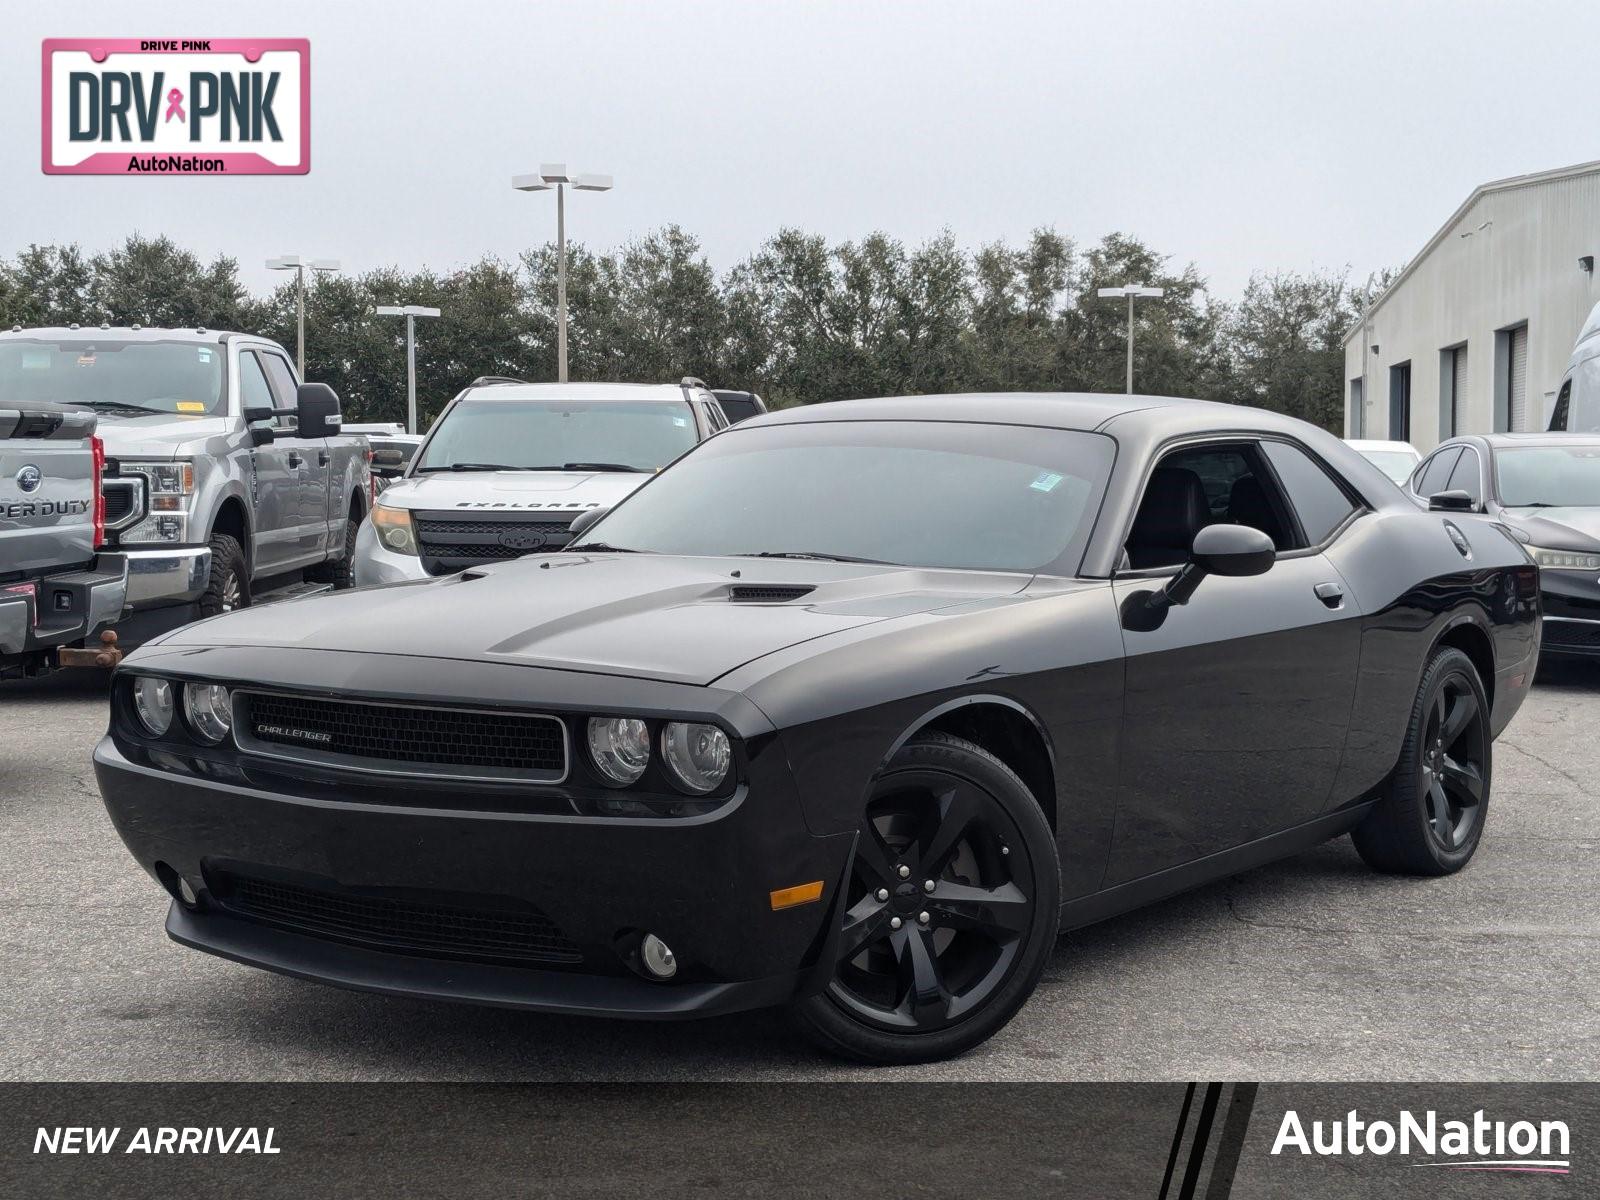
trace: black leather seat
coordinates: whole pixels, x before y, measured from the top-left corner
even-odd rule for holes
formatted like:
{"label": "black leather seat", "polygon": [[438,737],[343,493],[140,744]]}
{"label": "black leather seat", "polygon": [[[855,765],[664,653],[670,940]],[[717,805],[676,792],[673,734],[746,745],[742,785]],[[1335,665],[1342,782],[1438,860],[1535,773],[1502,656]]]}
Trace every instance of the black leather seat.
{"label": "black leather seat", "polygon": [[1286,540],[1279,517],[1273,508],[1261,483],[1255,475],[1245,475],[1235,480],[1230,490],[1228,509],[1228,519],[1231,523],[1249,526],[1265,533],[1272,538],[1275,547],[1280,551],[1286,548]]}
{"label": "black leather seat", "polygon": [[1188,468],[1158,467],[1152,475],[1134,522],[1126,548],[1131,567],[1138,569],[1181,564],[1188,558],[1196,532],[1212,522],[1208,500],[1199,476]]}

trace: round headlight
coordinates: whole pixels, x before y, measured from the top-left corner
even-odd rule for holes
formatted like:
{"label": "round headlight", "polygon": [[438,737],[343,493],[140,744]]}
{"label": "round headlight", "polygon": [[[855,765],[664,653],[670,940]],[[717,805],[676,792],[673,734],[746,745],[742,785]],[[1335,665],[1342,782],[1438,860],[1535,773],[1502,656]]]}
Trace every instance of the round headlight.
{"label": "round headlight", "polygon": [[171,726],[174,710],[172,687],[168,680],[153,676],[140,676],[134,684],[134,701],[137,714],[146,731],[157,737],[164,735]]}
{"label": "round headlight", "polygon": [[184,704],[189,725],[199,738],[210,743],[219,743],[228,736],[231,728],[231,713],[230,694],[225,686],[213,684],[189,683],[184,688]]}
{"label": "round headlight", "polygon": [[638,780],[648,765],[650,754],[650,742],[648,728],[643,720],[632,718],[590,718],[587,727],[587,737],[592,759],[605,781],[616,786],[626,786]]}
{"label": "round headlight", "polygon": [[670,772],[677,783],[690,793],[703,794],[712,791],[724,781],[731,765],[731,746],[725,732],[711,724],[671,722],[664,727],[662,734],[662,752]]}

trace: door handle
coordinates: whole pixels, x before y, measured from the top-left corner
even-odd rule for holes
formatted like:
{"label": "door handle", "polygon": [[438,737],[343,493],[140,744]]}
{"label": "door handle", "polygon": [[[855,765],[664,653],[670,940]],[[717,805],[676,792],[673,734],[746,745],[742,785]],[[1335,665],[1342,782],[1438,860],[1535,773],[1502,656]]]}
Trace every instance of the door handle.
{"label": "door handle", "polygon": [[325,449],[319,451],[318,456],[318,465],[325,466],[329,465],[331,458],[330,453]]}
{"label": "door handle", "polygon": [[1313,590],[1316,596],[1330,609],[1338,609],[1342,607],[1344,596],[1343,588],[1339,584],[1331,582],[1316,584]]}
{"label": "door handle", "polygon": [[292,468],[298,468],[302,466],[304,461],[301,455],[296,451],[289,451],[287,458],[287,463]]}

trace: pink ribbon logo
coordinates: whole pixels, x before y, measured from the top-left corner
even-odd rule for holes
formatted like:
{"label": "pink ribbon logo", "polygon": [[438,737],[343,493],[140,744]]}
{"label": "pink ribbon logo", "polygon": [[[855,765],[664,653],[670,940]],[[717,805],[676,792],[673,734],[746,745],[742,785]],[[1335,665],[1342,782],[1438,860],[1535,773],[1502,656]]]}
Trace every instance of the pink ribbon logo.
{"label": "pink ribbon logo", "polygon": [[182,106],[183,94],[180,89],[174,88],[168,94],[169,105],[165,115],[164,122],[170,122],[175,116],[181,121],[186,121],[186,116]]}

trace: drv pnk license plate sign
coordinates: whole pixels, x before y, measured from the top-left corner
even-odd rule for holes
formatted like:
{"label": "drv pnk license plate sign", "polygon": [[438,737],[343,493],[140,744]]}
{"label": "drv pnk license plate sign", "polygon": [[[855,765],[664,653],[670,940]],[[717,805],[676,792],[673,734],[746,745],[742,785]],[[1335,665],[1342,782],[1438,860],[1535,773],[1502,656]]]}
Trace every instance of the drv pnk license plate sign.
{"label": "drv pnk license plate sign", "polygon": [[310,166],[310,78],[308,39],[45,39],[42,56],[42,168],[46,174],[102,174],[148,176],[271,174],[306,174]]}

